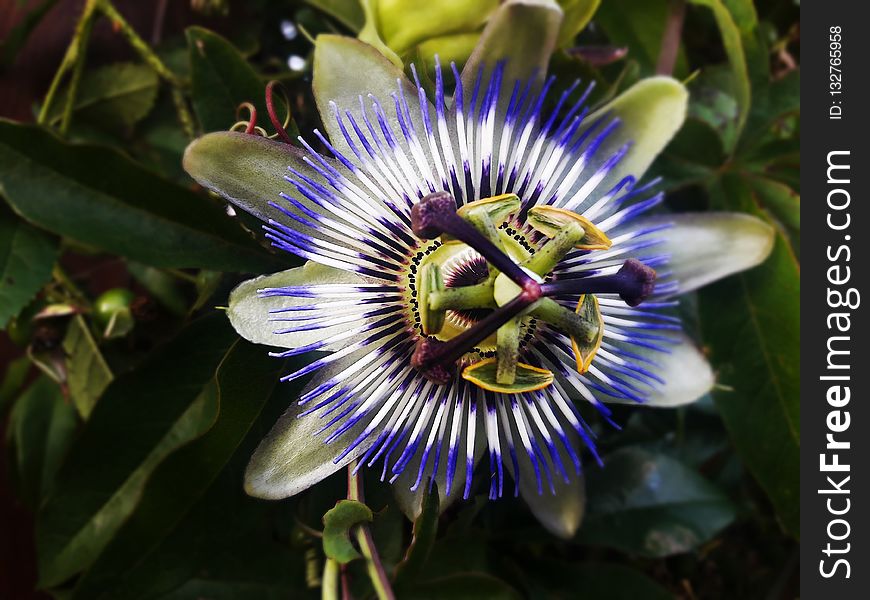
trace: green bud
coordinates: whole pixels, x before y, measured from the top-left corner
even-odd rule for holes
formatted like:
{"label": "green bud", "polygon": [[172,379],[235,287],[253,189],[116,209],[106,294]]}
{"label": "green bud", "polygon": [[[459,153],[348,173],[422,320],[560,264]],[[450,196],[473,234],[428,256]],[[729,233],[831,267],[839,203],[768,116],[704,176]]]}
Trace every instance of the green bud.
{"label": "green bud", "polygon": [[[381,39],[397,54],[402,55],[427,42],[435,39],[464,34],[472,34],[477,38],[488,17],[499,5],[499,0],[443,0],[423,2],[419,0],[368,0],[377,6],[374,11]],[[464,62],[467,54],[463,57],[458,57]]]}
{"label": "green bud", "polygon": [[115,288],[105,292],[98,297],[94,304],[93,313],[95,321],[103,331],[103,335],[107,338],[122,337],[132,330],[135,322],[130,309],[134,296],[132,291],[122,288]]}

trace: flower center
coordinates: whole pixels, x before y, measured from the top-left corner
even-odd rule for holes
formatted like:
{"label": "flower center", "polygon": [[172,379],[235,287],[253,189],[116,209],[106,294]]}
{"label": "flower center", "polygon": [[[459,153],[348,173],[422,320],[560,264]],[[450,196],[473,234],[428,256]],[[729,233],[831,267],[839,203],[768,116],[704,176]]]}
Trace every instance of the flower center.
{"label": "flower center", "polygon": [[[587,371],[601,343],[604,328],[596,293],[617,293],[630,307],[641,303],[653,290],[656,271],[630,258],[616,274],[552,282],[544,281],[558,263],[572,249],[596,250],[610,248],[610,240],[588,220],[576,213],[548,206],[532,207],[525,216],[525,224],[549,238],[535,249],[529,241],[506,226],[507,219],[519,211],[521,204],[518,196],[510,194],[479,200],[457,209],[454,198],[444,191],[424,197],[412,210],[412,226],[417,237],[433,242],[416,256],[412,270],[414,277],[409,286],[421,335],[411,363],[434,383],[450,382],[457,366],[462,368],[462,376],[482,388],[505,393],[518,393],[544,388],[554,380],[553,374],[540,366],[520,363],[521,349],[539,319],[549,323],[571,338],[579,373]],[[578,300],[574,312],[555,300],[559,297]]]}

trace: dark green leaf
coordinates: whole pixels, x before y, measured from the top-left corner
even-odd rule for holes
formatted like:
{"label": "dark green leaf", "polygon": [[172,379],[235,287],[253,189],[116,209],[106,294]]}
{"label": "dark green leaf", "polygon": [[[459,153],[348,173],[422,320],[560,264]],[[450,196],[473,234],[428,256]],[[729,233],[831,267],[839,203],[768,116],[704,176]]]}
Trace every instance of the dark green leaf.
{"label": "dark green leaf", "polygon": [[[189,443],[163,462],[152,474],[136,509],[77,585],[72,598],[107,598],[116,599],[138,597],[151,586],[155,578],[176,576],[167,564],[154,571],[151,559],[158,561],[166,557],[153,554],[175,534],[176,530],[194,511],[203,509],[201,502],[239,446],[275,389],[279,374],[285,366],[283,362],[269,358],[260,348],[239,340],[225,356],[211,381],[218,405],[218,416],[212,427],[198,439]],[[295,387],[285,385],[280,389],[281,397],[288,401],[287,395],[299,390]],[[222,525],[217,514],[212,516],[211,526],[219,529]],[[237,491],[241,488],[241,472],[233,476]],[[225,325],[215,327],[213,320],[210,325],[225,335]],[[234,514],[223,514],[223,519],[234,519]],[[105,397],[92,418],[92,422],[105,401]],[[199,339],[200,347],[207,340]]]}
{"label": "dark green leaf", "polygon": [[414,586],[409,588],[402,596],[402,600],[442,600],[447,597],[453,600],[518,600],[522,597],[516,590],[503,581],[487,574],[467,572],[438,578],[418,583]]}
{"label": "dark green leaf", "polygon": [[55,473],[74,433],[77,422],[75,411],[63,398],[59,386],[46,377],[39,377],[16,402],[11,414],[8,429],[8,442],[14,457],[14,472],[18,485],[19,493],[26,504],[35,508],[51,488]]}
{"label": "dark green leaf", "polygon": [[331,16],[355,33],[359,32],[364,23],[364,15],[360,4],[360,0],[305,0],[306,3]]}
{"label": "dark green leaf", "polygon": [[371,509],[364,504],[353,500],[341,500],[323,516],[323,547],[325,555],[341,564],[345,564],[361,556],[351,542],[349,536],[351,528],[363,523],[369,522],[374,518]]}
{"label": "dark green leaf", "polygon": [[81,417],[86,421],[103,392],[113,379],[113,375],[93,338],[86,322],[80,314],[70,321],[63,343],[63,347],[66,358],[67,382],[70,397]]}
{"label": "dark green leaf", "polygon": [[9,67],[15,60],[19,51],[25,44],[29,38],[30,34],[42,20],[45,15],[57,4],[58,0],[43,0],[39,4],[29,10],[25,16],[10,30],[5,34],[5,38],[0,45],[0,67]]}
{"label": "dark green leaf", "polygon": [[217,204],[154,175],[115,151],[97,146],[68,144],[38,127],[0,120],[0,184],[10,204],[20,215],[44,228],[87,244],[149,264],[170,267],[199,267],[220,270],[260,271],[277,269],[281,262],[265,253]]}
{"label": "dark green leaf", "polygon": [[237,121],[236,110],[243,102],[251,102],[257,109],[259,123],[265,125],[268,121],[264,97],[264,83],[247,61],[230,42],[214,32],[198,27],[191,27],[186,30],[190,60],[193,106],[204,132],[227,130]]}
{"label": "dark green leaf", "polygon": [[580,594],[586,600],[667,600],[675,597],[642,572],[619,564],[597,563],[593,562],[571,563],[560,560],[529,560],[517,565],[530,598],[572,598]]}
{"label": "dark green leaf", "polygon": [[587,472],[587,513],[577,538],[583,543],[616,548],[632,554],[653,557],[662,557],[689,551],[706,542],[734,519],[735,513],[732,504],[722,492],[694,471],[670,457],[634,448],[626,448],[604,457],[605,468]]}
{"label": "dark green leaf", "polygon": [[439,497],[437,486],[433,485],[431,490],[424,496],[421,513],[414,523],[413,532],[413,537],[402,562],[397,566],[396,581],[397,586],[405,582],[418,580],[424,572],[424,568],[434,545],[437,532],[439,512]]}
{"label": "dark green leaf", "polygon": [[689,107],[689,115],[706,124],[716,132],[721,140],[720,144],[722,148],[729,149],[734,147],[738,140],[740,122],[740,107],[734,93],[734,76],[732,71],[725,67],[713,67],[707,69],[690,83],[691,101]]}
{"label": "dark green leaf", "polygon": [[746,132],[741,143],[743,149],[757,142],[770,132],[772,126],[787,116],[799,113],[800,107],[800,70],[794,70],[779,81],[766,81],[755,86],[753,90],[753,97],[752,108],[749,115]]}
{"label": "dark green leaf", "polygon": [[[733,77],[733,91],[738,107],[738,114],[735,134],[730,145],[726,145],[726,151],[731,152],[745,125],[751,104],[751,92],[750,77],[747,65],[743,34],[729,8],[720,0],[689,0],[694,4],[708,7],[712,11],[718,26],[724,48],[729,62]],[[746,11],[741,11],[738,15],[741,26],[751,27],[753,23],[748,19]]]}
{"label": "dark green leaf", "polygon": [[[785,529],[793,535],[799,536],[800,332],[800,274],[798,264],[785,238],[779,232],[771,256],[759,267],[724,280],[702,291],[700,295],[703,336],[712,349],[712,362],[718,368],[721,387],[713,394],[736,448],[749,469],[769,496]],[[737,176],[726,176],[711,191],[717,206],[763,215],[755,204],[747,184]]]}
{"label": "dark green leaf", "polygon": [[[94,124],[119,129],[129,129],[148,114],[154,106],[157,95],[159,81],[156,72],[145,64],[129,63],[118,63],[104,66],[84,74],[79,85],[79,90],[73,105],[73,118],[80,117]],[[53,122],[61,120],[68,91],[64,89],[59,92],[48,114],[49,121]]]}
{"label": "dark green leaf", "polygon": [[0,327],[5,327],[10,318],[16,316],[30,301],[44,284],[50,279],[53,265],[58,253],[56,240],[34,228],[15,216],[4,206],[0,204]]}
{"label": "dark green leaf", "polygon": [[0,382],[0,420],[4,419],[8,408],[10,408],[25,384],[30,371],[31,363],[27,356],[21,356],[16,359],[8,362],[2,374],[2,382]]}
{"label": "dark green leaf", "polygon": [[127,268],[133,277],[161,304],[176,316],[184,316],[188,311],[188,302],[178,286],[178,279],[162,270],[128,260]]}
{"label": "dark green leaf", "polygon": [[[611,44],[629,47],[629,57],[637,61],[644,75],[654,74],[663,38],[668,15],[669,3],[660,1],[652,2],[645,0],[610,0],[602,2],[594,17],[594,21],[606,34]],[[675,70],[677,76],[683,76],[688,71],[684,52],[680,49]]]}
{"label": "dark green leaf", "polygon": [[59,474],[55,493],[49,498],[38,515],[37,538],[41,586],[56,586],[88,566],[105,546],[135,507],[149,474],[172,451],[203,432],[215,419],[213,377],[216,369],[236,338],[221,314],[193,323],[173,341],[158,350],[139,368],[114,380],[104,393]]}
{"label": "dark green leaf", "polygon": [[752,189],[759,206],[765,209],[781,226],[787,235],[791,249],[799,260],[800,254],[800,195],[787,185],[770,179],[759,177],[748,177],[747,181]]}

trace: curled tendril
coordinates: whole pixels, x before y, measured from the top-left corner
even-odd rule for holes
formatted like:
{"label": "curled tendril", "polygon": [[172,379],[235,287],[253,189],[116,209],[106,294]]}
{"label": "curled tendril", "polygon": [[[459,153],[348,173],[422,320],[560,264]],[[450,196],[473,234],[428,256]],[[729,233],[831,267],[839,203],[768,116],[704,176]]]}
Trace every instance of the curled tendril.
{"label": "curled tendril", "polygon": [[[255,106],[250,102],[245,102],[239,105],[236,110],[236,121],[228,130],[266,137],[272,139],[279,138],[286,143],[292,143],[292,140],[286,129],[292,124],[292,115],[289,98],[284,87],[278,82],[273,80],[268,83],[265,90],[265,103],[270,120],[276,132],[270,135],[263,127],[257,125],[258,112]],[[278,89],[286,110],[286,115],[282,124],[277,114],[274,99],[274,93],[276,88]],[[247,111],[247,118],[242,117],[242,111]]]}
{"label": "curled tendril", "polygon": [[[273,79],[267,84],[265,92],[265,99],[267,111],[272,124],[276,131],[276,135],[283,141],[287,143],[293,143],[286,129],[290,125],[292,117],[289,98],[283,85]],[[286,110],[286,116],[283,123],[279,120],[275,110],[274,99],[274,91],[277,86]]]}
{"label": "curled tendril", "polygon": [[[256,125],[257,117],[257,108],[250,102],[244,102],[237,107],[236,112],[236,116],[237,122],[230,127],[230,131],[242,131],[247,134],[251,134],[257,129]],[[240,113],[245,110],[248,110],[248,119],[243,119]]]}

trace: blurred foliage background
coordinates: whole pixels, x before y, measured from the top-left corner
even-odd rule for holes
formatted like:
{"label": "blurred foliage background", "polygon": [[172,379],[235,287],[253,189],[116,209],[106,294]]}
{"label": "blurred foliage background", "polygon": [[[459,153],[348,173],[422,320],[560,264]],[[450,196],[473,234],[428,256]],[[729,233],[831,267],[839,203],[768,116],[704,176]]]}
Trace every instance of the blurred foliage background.
{"label": "blurred foliage background", "polygon": [[[343,474],[284,502],[265,502],[244,496],[241,475],[252,449],[299,390],[276,382],[281,365],[236,337],[220,310],[230,289],[248,273],[272,272],[296,263],[263,247],[221,203],[193,185],[181,169],[181,152],[195,134],[228,128],[248,117],[242,103],[251,102],[270,132],[263,92],[267,80],[282,82],[295,128],[308,135],[319,123],[310,92],[311,39],[322,31],[358,35],[398,62],[429,65],[434,53],[463,60],[497,1],[417,2],[410,0],[155,0],[4,0],[0,5],[0,323],[0,409],[5,451],[0,472],[0,592],[2,598],[318,598],[323,567],[322,517],[346,492]],[[578,77],[599,83],[591,101],[599,104],[644,76],[665,72],[687,82],[691,95],[689,119],[649,174],[663,176],[670,206],[677,210],[727,209],[753,213],[776,225],[778,241],[767,263],[732,277],[683,302],[682,310],[718,372],[715,392],[691,406],[671,411],[616,409],[621,431],[605,430],[600,440],[606,468],[588,468],[586,517],[575,540],[557,540],[540,527],[518,499],[486,502],[486,486],[438,518],[425,511],[413,528],[396,508],[388,488],[367,474],[367,504],[375,511],[371,530],[400,598],[791,598],[797,596],[799,381],[799,3],[792,0],[562,0],[567,18],[551,68],[565,87]],[[359,560],[342,571],[355,598],[373,594]]]}

